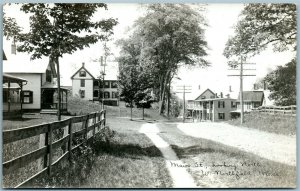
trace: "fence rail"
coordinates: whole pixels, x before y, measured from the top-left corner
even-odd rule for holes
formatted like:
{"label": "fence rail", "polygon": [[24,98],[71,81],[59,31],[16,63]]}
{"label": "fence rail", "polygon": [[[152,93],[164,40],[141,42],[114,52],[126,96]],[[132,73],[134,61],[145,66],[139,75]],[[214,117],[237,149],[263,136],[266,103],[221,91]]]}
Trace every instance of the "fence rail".
{"label": "fence rail", "polygon": [[289,106],[261,106],[255,109],[252,110],[262,112],[274,114],[276,113],[290,115],[295,115],[296,113],[296,105],[293,105]]}
{"label": "fence rail", "polygon": [[[3,144],[6,144],[40,135],[44,136],[44,146],[18,157],[12,159],[3,163],[3,175],[6,175],[26,165],[43,157],[44,161],[43,168],[37,173],[17,186],[16,188],[25,186],[26,185],[35,178],[45,173],[51,174],[54,167],[62,160],[68,158],[71,162],[72,156],[72,151],[77,148],[89,139],[93,137],[98,133],[105,127],[106,121],[106,112],[104,109],[103,111],[82,116],[79,116],[60,121],[32,126],[13,130],[9,130],[3,131]],[[64,145],[67,145],[66,150],[60,158],[53,162],[53,154],[55,150],[59,148]],[[53,130],[62,129],[63,127],[66,131],[65,135],[61,138],[53,142]],[[84,142],[73,146],[72,141],[74,140],[84,134]],[[82,122],[82,129],[78,131],[73,132],[72,128],[74,124]],[[92,131],[92,136],[88,137],[88,133]],[[91,122],[88,120],[92,119]]]}

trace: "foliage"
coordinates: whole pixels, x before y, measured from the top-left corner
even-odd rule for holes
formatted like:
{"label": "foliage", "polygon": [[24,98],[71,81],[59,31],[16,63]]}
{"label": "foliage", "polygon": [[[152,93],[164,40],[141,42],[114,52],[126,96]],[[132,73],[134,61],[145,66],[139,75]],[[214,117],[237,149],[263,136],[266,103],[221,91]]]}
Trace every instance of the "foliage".
{"label": "foliage", "polygon": [[[18,51],[30,53],[32,59],[40,58],[43,56],[49,57],[49,62],[56,63],[58,88],[58,94],[60,94],[60,82],[59,61],[59,57],[61,57],[65,54],[70,54],[79,49],[82,50],[83,48],[95,43],[99,40],[104,40],[113,33],[112,28],[117,24],[116,20],[111,18],[94,22],[91,20],[93,15],[99,8],[103,8],[107,9],[107,5],[103,3],[96,4],[94,3],[85,4],[59,3],[52,4],[38,3],[28,3],[22,5],[20,10],[30,15],[30,31],[27,33],[22,33],[19,31],[15,31],[17,34],[13,38],[21,43],[18,47]],[[59,95],[58,104],[58,118],[60,121],[60,106],[61,101]],[[4,27],[4,34],[10,35],[9,27]],[[8,24],[14,24],[12,21]]]}
{"label": "foliage", "polygon": [[290,48],[296,50],[296,35],[297,31],[296,12],[296,4],[262,4],[256,3],[254,4],[247,4],[240,15],[240,19],[235,27],[235,36],[229,38],[224,51],[224,55],[228,58],[235,56],[242,55],[254,55],[259,53],[267,48],[269,44],[273,44],[274,51],[282,51],[287,50]]}
{"label": "foliage", "polygon": [[160,112],[161,114],[164,103],[167,89],[177,72],[179,67],[184,64],[189,65],[207,66],[208,62],[204,58],[206,55],[207,43],[204,38],[204,25],[206,24],[203,16],[198,11],[187,5],[179,4],[151,4],[146,7],[147,11],[145,15],[137,20],[132,30],[132,34],[128,41],[135,42],[132,47],[134,47],[135,51],[133,55],[136,61],[140,61],[140,63],[146,72],[151,74],[149,76],[152,80],[152,88],[159,89],[157,98],[161,101],[160,108]]}
{"label": "foliage", "polygon": [[18,26],[18,25],[15,18],[7,17],[4,12],[3,15],[3,35],[7,37],[8,39],[13,38],[21,32],[22,28]]}
{"label": "foliage", "polygon": [[118,45],[121,46],[121,56],[118,58],[120,75],[119,78],[119,82],[121,86],[121,93],[120,95],[125,102],[130,103],[134,100],[136,95],[139,91],[143,91],[151,87],[153,83],[149,71],[142,67],[139,57],[140,51],[140,43],[134,38],[130,39],[125,39],[118,41]]}
{"label": "foliage", "polygon": [[149,90],[142,91],[138,91],[135,95],[134,101],[136,106],[141,108],[150,108],[151,106],[151,102],[152,104],[155,100],[150,94],[150,90],[148,89]]}
{"label": "foliage", "polygon": [[268,74],[264,79],[267,84],[268,88],[271,92],[270,96],[268,97],[272,100],[275,100],[275,104],[278,105],[285,106],[292,105],[296,105],[296,59],[293,59],[292,61],[288,63],[284,66],[278,66],[276,70]]}

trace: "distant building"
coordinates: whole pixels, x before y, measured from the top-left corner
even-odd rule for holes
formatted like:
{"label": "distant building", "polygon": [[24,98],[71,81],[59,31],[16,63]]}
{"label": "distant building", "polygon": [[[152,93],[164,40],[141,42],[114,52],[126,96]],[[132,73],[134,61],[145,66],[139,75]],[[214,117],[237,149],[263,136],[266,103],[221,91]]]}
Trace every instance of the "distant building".
{"label": "distant building", "polygon": [[[243,91],[243,99],[244,111],[249,112],[253,109],[263,105],[266,101],[265,100],[264,91]],[[240,96],[239,94],[237,101],[236,100],[237,106],[237,110],[241,110],[240,100]]]}
{"label": "distant building", "polygon": [[107,65],[105,66],[104,85],[103,82],[103,73],[104,67],[99,64],[91,62],[93,63],[82,63],[82,66],[71,76],[72,82],[72,95],[80,97],[81,99],[93,101],[101,101],[103,100],[105,105],[119,105],[118,97],[119,93],[117,80],[118,74],[118,62],[107,62]]}
{"label": "distant building", "polygon": [[188,110],[190,116],[195,120],[201,121],[205,121],[207,120],[215,122],[215,121],[219,121],[230,120],[231,118],[230,112],[234,110],[236,110],[236,99],[230,98],[229,95],[227,97],[223,97],[223,94],[218,95],[209,89],[207,89],[194,100],[188,100],[187,110]]}

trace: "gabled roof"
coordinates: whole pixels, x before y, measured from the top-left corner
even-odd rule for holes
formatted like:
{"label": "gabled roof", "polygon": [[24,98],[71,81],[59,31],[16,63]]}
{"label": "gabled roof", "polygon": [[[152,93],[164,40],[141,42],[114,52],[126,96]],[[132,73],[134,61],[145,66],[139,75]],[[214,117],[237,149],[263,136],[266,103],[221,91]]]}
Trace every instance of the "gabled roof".
{"label": "gabled roof", "polygon": [[[262,102],[264,98],[264,92],[262,91],[243,91],[243,100],[245,101],[258,102]],[[240,96],[239,94],[237,102],[241,101],[240,100]]]}
{"label": "gabled roof", "polygon": [[96,78],[84,67],[86,66],[83,66],[77,70],[71,77],[72,80],[76,74],[83,69],[84,70],[94,79]]}
{"label": "gabled roof", "polygon": [[[119,71],[118,62],[111,61],[107,61],[105,68],[105,80],[117,80],[118,74],[119,76]],[[98,79],[100,75],[103,70],[103,66],[102,65],[101,67],[99,62],[86,62],[85,61],[84,68],[94,79]],[[73,76],[72,74],[71,80],[83,67],[81,66],[79,70],[76,70],[76,71]]]}
{"label": "gabled roof", "polygon": [[209,89],[207,89],[194,100],[202,99],[200,98],[202,97],[204,93],[208,91],[214,95],[216,94],[208,88]]}

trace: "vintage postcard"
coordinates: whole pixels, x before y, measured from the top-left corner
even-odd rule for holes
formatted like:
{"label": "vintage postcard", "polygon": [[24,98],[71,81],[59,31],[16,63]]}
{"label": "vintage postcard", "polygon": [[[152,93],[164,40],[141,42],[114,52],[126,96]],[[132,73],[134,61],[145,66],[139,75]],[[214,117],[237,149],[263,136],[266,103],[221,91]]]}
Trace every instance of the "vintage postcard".
{"label": "vintage postcard", "polygon": [[3,154],[3,188],[214,188],[296,188],[296,63],[297,27],[296,4],[291,3],[209,4],[195,3],[191,4],[161,3],[138,4],[130,3],[12,3],[3,5],[2,94],[3,118],[2,122]]}

